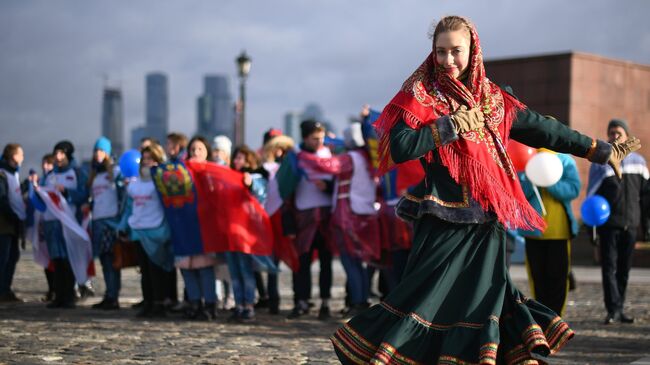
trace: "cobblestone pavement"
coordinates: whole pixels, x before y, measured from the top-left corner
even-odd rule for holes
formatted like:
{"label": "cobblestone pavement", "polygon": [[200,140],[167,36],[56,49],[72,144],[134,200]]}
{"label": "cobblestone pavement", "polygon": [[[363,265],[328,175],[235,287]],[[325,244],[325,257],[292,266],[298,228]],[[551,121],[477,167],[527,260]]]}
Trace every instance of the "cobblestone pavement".
{"label": "cobblestone pavement", "polygon": [[[315,313],[303,319],[290,321],[285,319],[291,305],[290,276],[286,269],[281,276],[282,316],[271,316],[260,309],[256,323],[247,325],[226,323],[228,313],[222,312],[216,322],[190,322],[173,315],[164,320],[148,321],[136,319],[134,310],[128,307],[140,299],[139,277],[135,269],[124,270],[121,301],[122,309],[118,311],[97,311],[89,308],[99,297],[86,299],[73,310],[48,310],[40,300],[46,287],[43,271],[32,262],[30,253],[25,253],[19,264],[13,287],[25,302],[16,304],[0,304],[0,364],[249,364],[337,364],[328,336],[344,321],[338,317],[326,322],[317,321]],[[628,364],[650,356],[650,269],[634,269],[629,290],[628,311],[638,319],[634,325],[602,325],[603,313],[602,297],[597,268],[576,268],[578,288],[570,293],[569,303],[565,317],[576,331],[576,336],[555,359],[556,364]],[[334,314],[342,308],[344,275],[337,262],[335,273],[334,299],[331,305]],[[512,277],[523,291],[528,292],[523,267],[517,266],[512,268]],[[103,292],[102,277],[94,279],[98,295]]]}

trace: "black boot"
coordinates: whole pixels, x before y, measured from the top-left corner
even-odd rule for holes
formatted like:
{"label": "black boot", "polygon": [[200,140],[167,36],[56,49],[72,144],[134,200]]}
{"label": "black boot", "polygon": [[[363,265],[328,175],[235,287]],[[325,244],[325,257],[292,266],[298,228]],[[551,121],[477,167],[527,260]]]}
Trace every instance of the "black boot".
{"label": "black boot", "polygon": [[75,308],[75,293],[74,289],[75,283],[75,277],[69,262],[66,258],[63,265],[64,267],[64,278],[65,282],[64,287],[64,300],[61,307],[66,309],[70,309]]}
{"label": "black boot", "polygon": [[117,299],[107,298],[106,299],[101,309],[106,310],[118,310],[120,309],[119,302]]}
{"label": "black boot", "polygon": [[54,284],[54,273],[50,271],[46,268],[44,271],[46,277],[48,289],[45,296],[42,299],[42,301],[46,302],[50,302],[55,299]]}
{"label": "black boot", "polygon": [[51,309],[56,308],[60,308],[64,300],[65,294],[65,275],[63,266],[62,259],[53,259],[54,271],[52,274],[53,287],[54,293],[54,298],[46,307]]}
{"label": "black boot", "polygon": [[279,300],[275,299],[271,299],[270,301],[269,299],[269,313],[273,315],[275,315],[279,314]]}
{"label": "black boot", "polygon": [[330,313],[329,306],[321,306],[319,312],[318,317],[316,317],[320,320],[327,320],[331,317]]}
{"label": "black boot", "polygon": [[207,309],[200,301],[199,308],[195,319],[201,321],[209,321],[211,320],[211,316]]}
{"label": "black boot", "polygon": [[107,301],[107,299],[105,296],[101,301],[97,303],[92,305],[91,308],[94,309],[103,309],[103,308]]}
{"label": "black boot", "polygon": [[215,320],[216,318],[216,303],[212,302],[207,302],[209,303],[205,303],[205,307],[204,309],[207,314],[209,318],[209,320]]}
{"label": "black boot", "polygon": [[135,316],[138,318],[146,318],[150,317],[152,311],[153,305],[152,303],[143,300],[141,306],[138,307],[139,309]]}
{"label": "black boot", "polygon": [[200,301],[191,301],[189,306],[186,310],[185,313],[185,317],[188,319],[192,320],[197,319],[198,316],[201,309],[201,305]]}
{"label": "black boot", "polygon": [[155,302],[153,306],[150,313],[149,317],[152,318],[166,318],[167,314],[166,313],[166,309],[163,303],[161,302]]}

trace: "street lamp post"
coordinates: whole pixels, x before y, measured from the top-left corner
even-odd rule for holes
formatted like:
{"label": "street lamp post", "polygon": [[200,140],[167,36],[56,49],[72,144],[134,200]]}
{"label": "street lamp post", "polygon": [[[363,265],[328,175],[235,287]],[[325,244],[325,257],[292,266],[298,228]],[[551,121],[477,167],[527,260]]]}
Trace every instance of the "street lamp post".
{"label": "street lamp post", "polygon": [[251,67],[251,60],[248,56],[245,51],[242,51],[240,55],[236,59],[240,84],[240,95],[238,112],[239,110],[239,117],[235,127],[235,141],[238,146],[244,144],[245,134],[245,83]]}

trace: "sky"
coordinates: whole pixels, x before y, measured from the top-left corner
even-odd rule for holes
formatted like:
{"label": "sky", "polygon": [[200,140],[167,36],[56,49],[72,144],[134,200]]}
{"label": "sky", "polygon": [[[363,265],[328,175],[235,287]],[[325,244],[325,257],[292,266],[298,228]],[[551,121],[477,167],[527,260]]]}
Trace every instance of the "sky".
{"label": "sky", "polygon": [[650,6],[648,0],[527,0],[452,0],[283,0],[265,1],[257,0],[97,1],[2,0],[0,4],[0,145],[15,141],[23,145],[27,159],[25,168],[37,166],[41,158],[58,140],[69,139],[77,146],[77,159],[88,159],[100,130],[102,88],[107,77],[110,85],[120,86],[123,92],[125,119],[125,142],[130,144],[130,130],[144,123],[144,78],[147,72],[162,71],[168,75],[170,88],[170,129],[192,135],[196,130],[196,99],[202,91],[202,79],[205,74],[223,74],[230,78],[233,100],[238,94],[235,59],[244,48],[253,60],[247,84],[247,143],[256,149],[260,145],[263,131],[271,127],[282,128],[284,113],[298,111],[313,101],[321,106],[327,119],[340,128],[367,103],[377,109],[383,108],[402,83],[430,52],[431,44],[428,33],[434,21],[445,15],[466,15],[476,24],[486,59],[493,59],[578,51],[650,65],[650,27],[647,22]]}

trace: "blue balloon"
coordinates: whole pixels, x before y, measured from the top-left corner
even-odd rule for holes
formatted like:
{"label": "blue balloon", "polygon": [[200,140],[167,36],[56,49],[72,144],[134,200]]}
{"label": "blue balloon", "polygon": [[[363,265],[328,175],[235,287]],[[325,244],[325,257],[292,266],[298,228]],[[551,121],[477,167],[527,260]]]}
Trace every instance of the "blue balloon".
{"label": "blue balloon", "polygon": [[582,218],[585,224],[589,226],[600,226],[605,223],[608,219],[610,215],[610,206],[606,199],[599,195],[593,195],[584,201],[581,206],[581,212]]}
{"label": "blue balloon", "polygon": [[141,156],[141,152],[135,149],[131,149],[123,153],[119,160],[119,165],[121,174],[126,178],[137,177],[139,174],[139,167]]}

